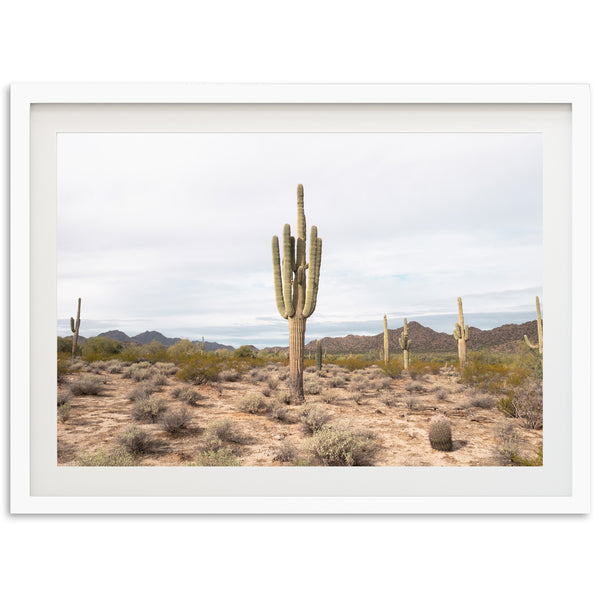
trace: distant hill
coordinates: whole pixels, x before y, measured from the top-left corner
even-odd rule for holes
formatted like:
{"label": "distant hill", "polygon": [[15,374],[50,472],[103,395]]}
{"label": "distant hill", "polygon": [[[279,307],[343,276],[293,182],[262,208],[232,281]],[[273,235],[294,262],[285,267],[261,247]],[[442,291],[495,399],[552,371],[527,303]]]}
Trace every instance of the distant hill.
{"label": "distant hill", "polygon": [[[474,327],[469,327],[469,337],[468,348],[472,350],[491,349],[498,351],[511,351],[516,349],[526,333],[531,340],[537,340],[537,321],[530,321],[522,324],[506,324],[490,330],[484,330]],[[435,331],[417,322],[413,321],[408,323],[408,336],[412,340],[411,349],[417,352],[436,352],[456,350],[456,341],[452,335]],[[373,336],[349,335],[342,337],[326,337],[321,340],[323,349],[329,352],[336,353],[356,354],[382,350],[383,346],[383,332]],[[399,343],[399,337],[404,328],[389,329],[389,336],[390,352],[400,352]],[[316,339],[306,345],[307,350],[312,351],[316,350]],[[287,350],[287,347],[273,347],[265,350],[272,351],[278,351]]]}
{"label": "distant hill", "polygon": [[[169,338],[157,331],[146,331],[131,337],[119,330],[111,330],[106,332],[101,333],[96,337],[105,337],[119,341],[121,343],[137,343],[143,345],[148,344],[153,341],[158,341],[167,347],[170,347],[182,339],[180,338]],[[234,346],[225,345],[215,342],[211,342],[205,341],[205,350],[210,351],[221,349],[234,350]]]}

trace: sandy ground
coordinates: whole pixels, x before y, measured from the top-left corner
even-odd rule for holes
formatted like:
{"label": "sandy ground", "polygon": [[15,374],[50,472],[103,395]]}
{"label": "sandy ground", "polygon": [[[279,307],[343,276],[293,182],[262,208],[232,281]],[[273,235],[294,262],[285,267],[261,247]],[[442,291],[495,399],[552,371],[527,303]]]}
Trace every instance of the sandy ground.
{"label": "sandy ground", "polygon": [[[483,395],[460,384],[455,372],[445,368],[439,375],[428,375],[416,382],[407,377],[387,381],[388,389],[377,389],[385,378],[377,368],[352,373],[325,366],[322,378],[313,373],[305,373],[305,381],[319,382],[324,392],[334,377],[345,378],[344,387],[331,389],[336,398],[330,403],[323,402],[323,393],[306,396],[306,405],[317,405],[332,416],[330,423],[373,434],[373,466],[496,466],[505,464],[496,452],[497,442],[495,431],[499,422],[505,420],[495,407],[483,408],[468,406],[474,399]],[[140,466],[175,466],[193,460],[202,448],[203,434],[208,424],[224,417],[231,418],[242,432],[241,441],[229,445],[244,466],[282,466],[274,457],[283,440],[289,441],[299,449],[306,448],[312,438],[298,419],[304,406],[288,406],[292,424],[276,420],[267,414],[250,414],[239,411],[235,404],[249,392],[263,393],[267,382],[251,380],[251,374],[245,374],[240,381],[195,386],[206,397],[198,406],[188,407],[193,417],[184,432],[175,435],[165,432],[159,423],[137,424],[152,433],[162,446],[159,450],[141,457]],[[70,401],[71,409],[67,422],[57,421],[58,465],[77,465],[77,455],[110,447],[120,432],[136,423],[131,414],[134,402],[127,397],[137,383],[119,373],[111,374],[99,372],[105,383],[99,395],[76,396]],[[452,426],[453,450],[448,452],[431,449],[428,436],[428,425],[432,416],[440,412],[448,416]],[[543,432],[520,428],[522,456],[532,457],[542,440]],[[172,389],[185,385],[174,376],[169,376],[167,384],[157,392],[171,408],[178,409],[182,402],[172,397]],[[287,387],[285,381],[279,381],[287,369],[278,364],[262,368],[279,385],[265,401],[271,400]],[[65,389],[83,374],[67,374],[58,390]],[[371,388],[357,393],[357,375],[363,373],[362,386]],[[396,399],[396,406],[387,406],[382,399],[391,395]],[[416,384],[424,390],[410,390]]]}

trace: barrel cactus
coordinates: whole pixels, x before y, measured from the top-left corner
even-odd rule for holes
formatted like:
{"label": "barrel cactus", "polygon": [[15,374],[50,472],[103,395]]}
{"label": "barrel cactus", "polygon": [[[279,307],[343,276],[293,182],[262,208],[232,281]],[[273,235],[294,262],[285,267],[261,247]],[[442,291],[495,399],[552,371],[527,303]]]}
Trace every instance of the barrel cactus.
{"label": "barrel cactus", "polygon": [[277,236],[272,237],[272,254],[276,303],[280,315],[288,321],[289,329],[290,392],[293,400],[297,402],[304,402],[303,380],[306,319],[312,315],[316,307],[321,261],[322,241],[317,234],[317,227],[312,225],[309,252],[309,261],[306,263],[306,222],[304,210],[304,191],[301,183],[297,189],[297,240],[291,235],[289,223],[284,225],[282,245],[283,251],[283,263],[280,258],[279,241]]}
{"label": "barrel cactus", "polygon": [[458,343],[459,364],[461,371],[467,361],[467,349],[466,344],[469,338],[468,325],[464,325],[464,319],[462,303],[462,299],[458,296],[458,302],[459,320],[456,324],[453,334]]}
{"label": "barrel cactus", "polygon": [[431,446],[434,449],[444,451],[448,451],[452,450],[452,438],[450,421],[443,414],[436,414],[431,420],[429,426],[429,438]]}
{"label": "barrel cactus", "polygon": [[540,355],[543,355],[543,333],[541,313],[540,305],[540,301],[538,296],[536,296],[537,327],[538,333],[538,344],[531,343],[527,335],[524,335],[524,339],[526,343],[530,348],[534,349],[538,349]]}
{"label": "barrel cactus", "polygon": [[81,298],[79,298],[78,301],[77,316],[75,320],[72,316],[70,319],[71,330],[73,334],[72,353],[72,357],[74,360],[76,352],[78,340],[81,320],[80,321],[81,302]]}

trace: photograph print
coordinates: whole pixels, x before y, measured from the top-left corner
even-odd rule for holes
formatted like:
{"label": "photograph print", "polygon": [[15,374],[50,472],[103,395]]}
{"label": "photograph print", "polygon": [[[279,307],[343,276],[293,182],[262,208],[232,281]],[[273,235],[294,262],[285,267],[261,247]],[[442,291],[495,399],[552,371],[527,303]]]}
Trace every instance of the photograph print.
{"label": "photograph print", "polygon": [[57,465],[84,467],[155,466],[199,467],[226,466],[294,467],[537,466],[543,465],[543,420],[542,135],[531,133],[60,133],[57,137],[58,174],[57,273]]}

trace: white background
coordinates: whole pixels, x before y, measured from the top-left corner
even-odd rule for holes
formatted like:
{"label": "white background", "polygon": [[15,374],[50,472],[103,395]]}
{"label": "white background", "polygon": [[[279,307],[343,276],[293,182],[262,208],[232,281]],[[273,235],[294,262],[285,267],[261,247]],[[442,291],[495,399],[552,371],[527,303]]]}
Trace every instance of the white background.
{"label": "white background", "polygon": [[[3,10],[0,38],[0,69],[3,85],[1,167],[6,198],[8,194],[8,84],[15,82],[204,82],[503,83],[592,83],[593,111],[597,115],[600,75],[595,58],[600,51],[596,28],[598,21],[591,2],[478,1],[396,2],[265,2],[131,2],[107,0],[99,4],[55,0],[51,2],[20,1]],[[9,516],[6,491],[1,518],[1,588],[10,598],[160,598],[184,595],[212,598],[335,598],[382,597],[511,598],[593,597],[597,590],[599,515],[584,516],[228,517]],[[7,485],[7,442],[1,446],[2,481]],[[594,444],[593,467],[598,465],[598,446]],[[7,381],[6,359],[0,377]],[[592,429],[599,430],[596,410]],[[593,145],[599,133],[594,121]],[[7,340],[6,322],[0,336]],[[2,216],[8,216],[7,198]]]}

